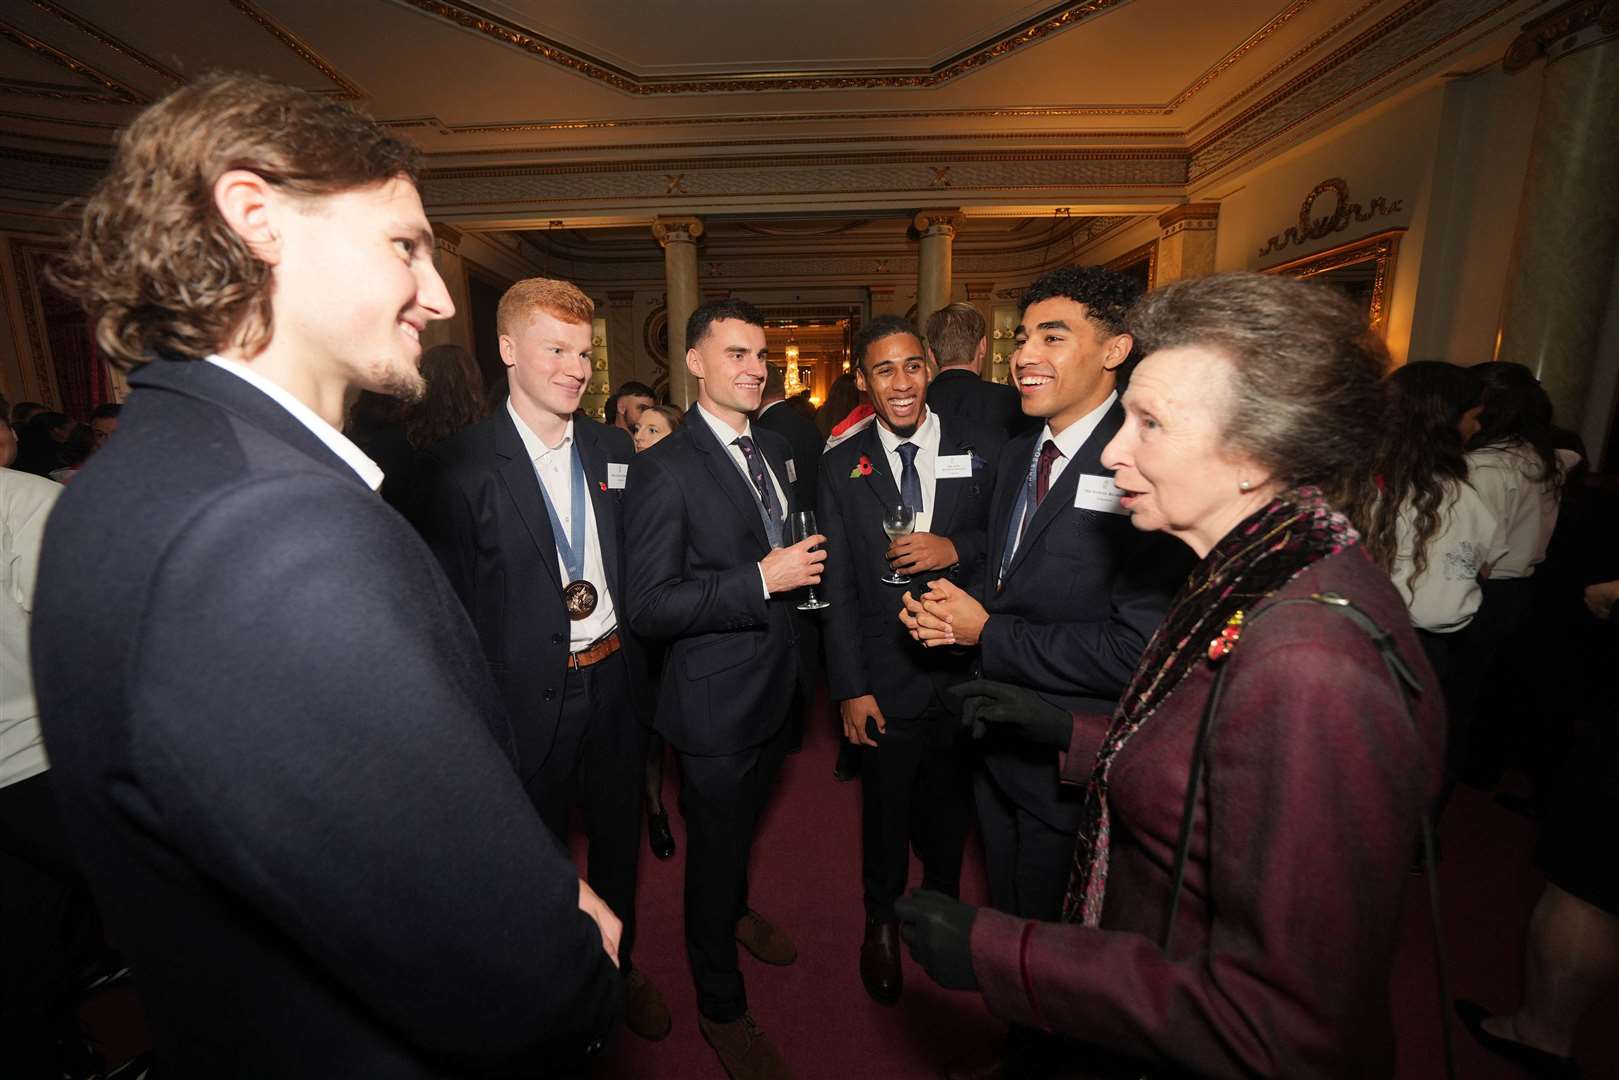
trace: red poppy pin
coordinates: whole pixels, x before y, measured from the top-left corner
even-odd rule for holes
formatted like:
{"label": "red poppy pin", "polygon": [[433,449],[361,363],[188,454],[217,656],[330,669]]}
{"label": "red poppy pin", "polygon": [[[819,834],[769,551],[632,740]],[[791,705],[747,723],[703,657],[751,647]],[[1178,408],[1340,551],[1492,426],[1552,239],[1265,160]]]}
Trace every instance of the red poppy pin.
{"label": "red poppy pin", "polygon": [[599,481],[599,489],[605,493],[608,489],[608,484],[604,481]]}
{"label": "red poppy pin", "polygon": [[874,468],[868,456],[862,453],[857,464],[850,474],[850,478],[854,478],[873,475]]}
{"label": "red poppy pin", "polygon": [[1207,654],[1210,662],[1217,662],[1227,657],[1239,641],[1244,620],[1244,613],[1240,610],[1233,614],[1218,635],[1210,641]]}

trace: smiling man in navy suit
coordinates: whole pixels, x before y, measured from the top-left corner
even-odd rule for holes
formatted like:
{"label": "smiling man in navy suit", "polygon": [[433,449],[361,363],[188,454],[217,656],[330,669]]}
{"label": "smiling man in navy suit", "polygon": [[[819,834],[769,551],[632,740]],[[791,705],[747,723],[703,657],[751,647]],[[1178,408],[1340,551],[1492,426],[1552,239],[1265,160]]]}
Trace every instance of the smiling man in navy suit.
{"label": "smiling man in navy suit", "polygon": [[634,449],[627,433],[575,414],[591,372],[593,302],[569,282],[532,277],[514,284],[503,296],[496,313],[501,356],[508,370],[509,397],[493,416],[429,449],[423,477],[428,496],[423,531],[477,629],[516,735],[520,778],[547,825],[565,844],[572,804],[583,804],[589,840],[588,881],[624,923],[618,956],[628,984],[626,1023],[642,1038],[662,1039],[672,1022],[663,996],[633,964],[642,764],[649,702],[643,700],[647,668],[639,644],[624,626],[621,499]]}
{"label": "smiling man in navy suit", "polygon": [[795,653],[794,591],[819,582],[825,557],[818,534],[789,546],[786,523],[797,508],[787,440],[748,422],[760,403],[767,361],[763,318],[752,305],[733,299],[705,303],[688,319],[686,363],[699,382],[699,396],[680,429],[635,458],[630,467],[626,524],[628,603],[632,626],[645,636],[669,640],[655,725],[679,756],[688,836],[685,881],[685,931],[700,1013],[699,1027],[734,1079],[786,1077],[785,1060],[752,1019],[737,959],[737,942],[766,963],[789,964],[797,953],[788,937],[748,906],[748,862],[759,817],[788,747],[787,707],[801,677]]}
{"label": "smiling man in navy suit", "polygon": [[[895,316],[880,316],[861,331],[854,348],[857,384],[870,395],[877,422],[825,454],[821,475],[820,522],[828,538],[826,640],[831,697],[838,702],[845,738],[861,750],[862,827],[861,843],[866,929],[860,955],[861,982],[874,1000],[892,1005],[903,991],[898,930],[893,905],[905,889],[912,846],[923,863],[923,887],[957,896],[970,806],[970,778],[955,716],[944,691],[969,677],[971,656],[963,650],[928,650],[911,640],[896,618],[902,590],[881,580],[891,567],[912,577],[919,595],[940,572],[959,582],[975,582],[983,572],[986,524],[1002,434],[962,419],[938,415],[926,404],[929,381],[923,347],[909,322]],[[915,532],[891,542],[883,528],[884,513],[901,504],[915,513]]]}

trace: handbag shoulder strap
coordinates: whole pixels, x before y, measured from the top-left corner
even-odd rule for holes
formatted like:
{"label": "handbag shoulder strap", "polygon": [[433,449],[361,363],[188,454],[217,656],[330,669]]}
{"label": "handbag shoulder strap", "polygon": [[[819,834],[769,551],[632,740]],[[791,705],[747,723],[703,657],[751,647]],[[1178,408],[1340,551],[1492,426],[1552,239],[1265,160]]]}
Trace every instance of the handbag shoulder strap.
{"label": "handbag shoulder strap", "polygon": [[[1225,665],[1221,665],[1216,672],[1201,716],[1194,743],[1175,858],[1170,899],[1160,934],[1161,949],[1168,954],[1183,887],[1199,790],[1206,768],[1207,746],[1223,692]],[[1422,683],[1400,655],[1392,637],[1347,598],[1337,593],[1317,593],[1305,598],[1283,600],[1261,609],[1248,619],[1249,626],[1273,609],[1312,602],[1340,612],[1362,630],[1377,648],[1395,686],[1399,689],[1403,714],[1413,735],[1421,739],[1410,702],[1423,691]],[[1454,1053],[1449,1018],[1449,990],[1436,866],[1434,829],[1430,813],[1424,812],[1421,825],[1440,1001],[1440,1020],[1447,1078],[1456,1080]]]}

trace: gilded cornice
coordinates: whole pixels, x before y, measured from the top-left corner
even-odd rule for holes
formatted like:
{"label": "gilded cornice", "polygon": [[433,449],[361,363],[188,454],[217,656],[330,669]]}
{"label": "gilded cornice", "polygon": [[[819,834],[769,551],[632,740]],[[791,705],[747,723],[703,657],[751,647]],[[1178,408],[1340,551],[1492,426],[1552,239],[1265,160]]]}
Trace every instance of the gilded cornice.
{"label": "gilded cornice", "polygon": [[913,89],[939,86],[1023,48],[1071,28],[1125,2],[1121,0],[1067,0],[1012,28],[924,70],[819,71],[767,73],[733,73],[707,78],[641,76],[474,5],[454,0],[399,0],[422,11],[629,94],[642,95],[726,94],[760,91],[789,91]]}
{"label": "gilded cornice", "polygon": [[54,97],[58,99],[121,104],[145,104],[148,100],[133,88],[92,66],[4,21],[0,21],[0,37],[101,87],[106,94],[82,97],[70,87],[55,87],[56,93],[50,93],[52,86],[26,80],[0,79],[0,88],[34,96]]}
{"label": "gilded cornice", "polygon": [[182,76],[132,46],[78,15],[49,0],[32,0],[34,6],[94,38],[104,46],[144,67],[176,85],[182,84],[185,80]]}
{"label": "gilded cornice", "polygon": [[1509,74],[1523,70],[1542,57],[1550,56],[1559,44],[1596,26],[1598,39],[1619,34],[1619,0],[1573,0],[1525,24],[1508,49],[1502,61],[1504,71]]}
{"label": "gilded cornice", "polygon": [[256,6],[251,0],[230,0],[231,5],[254,22],[332,82],[338,89],[326,93],[344,100],[353,100],[365,97],[364,91],[345,77],[307,42],[288,28]]}

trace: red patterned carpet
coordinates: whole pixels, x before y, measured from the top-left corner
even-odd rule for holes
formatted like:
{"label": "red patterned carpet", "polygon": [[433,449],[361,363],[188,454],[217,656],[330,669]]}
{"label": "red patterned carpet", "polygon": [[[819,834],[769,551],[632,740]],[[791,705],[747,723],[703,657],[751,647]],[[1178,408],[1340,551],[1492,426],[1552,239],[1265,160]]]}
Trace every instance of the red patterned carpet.
{"label": "red patterned carpet", "polygon": [[[935,1078],[941,1066],[993,1041],[1001,1026],[976,996],[937,990],[907,958],[906,993],[900,1004],[889,1009],[869,1001],[858,980],[857,956],[863,922],[859,881],[858,787],[831,779],[836,743],[830,714],[822,700],[801,753],[789,759],[757,845],[752,879],[754,904],[796,940],[801,959],[789,968],[770,968],[742,955],[753,1012],[802,1080]],[[1453,991],[1502,1009],[1514,1004],[1521,959],[1521,932],[1542,883],[1528,861],[1534,826],[1465,787],[1458,792],[1445,821],[1441,875]],[[682,857],[663,863],[643,852],[638,963],[665,993],[676,1018],[671,1037],[653,1045],[626,1034],[596,1074],[604,1080],[723,1080],[723,1070],[697,1031],[694,998],[680,941]],[[1399,1080],[1433,1080],[1443,1076],[1425,890],[1412,878],[1394,990],[1399,1036]],[[138,1006],[126,987],[89,1002],[85,1015],[115,1061],[142,1048]],[[1587,1077],[1619,1079],[1619,998],[1616,993],[1586,1018],[1576,1052]],[[1459,1075],[1466,1080],[1515,1080],[1524,1074],[1487,1054],[1456,1029]],[[985,897],[977,848],[969,850],[963,896],[978,903]],[[666,778],[666,805],[676,806],[673,769]],[[675,835],[685,844],[679,813],[671,813]]]}

